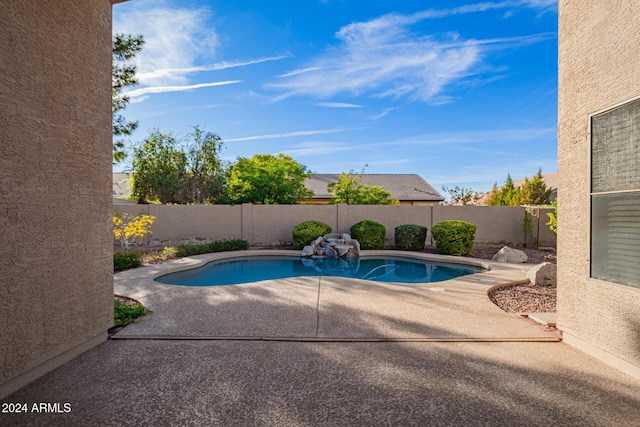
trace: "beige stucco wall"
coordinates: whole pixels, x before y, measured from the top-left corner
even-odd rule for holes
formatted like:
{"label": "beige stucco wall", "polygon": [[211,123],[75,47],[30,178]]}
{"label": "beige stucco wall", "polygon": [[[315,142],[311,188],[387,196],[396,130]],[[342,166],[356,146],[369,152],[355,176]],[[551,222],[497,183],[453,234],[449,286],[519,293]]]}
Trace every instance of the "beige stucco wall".
{"label": "beige stucco wall", "polygon": [[590,146],[588,133],[589,115],[606,108],[640,95],[640,2],[604,0],[559,0],[559,218],[558,325],[564,332],[566,342],[577,346],[640,377],[640,289],[589,279],[590,270],[589,153]]}
{"label": "beige stucco wall", "polygon": [[[308,220],[318,220],[330,225],[335,232],[349,232],[351,225],[366,219],[376,221],[384,225],[387,231],[386,239],[388,247],[394,244],[394,228],[403,224],[419,224],[428,227],[427,243],[431,241],[430,231],[433,225],[448,219],[460,219],[476,224],[476,244],[480,246],[493,246],[507,244],[511,246],[521,246],[525,243],[523,225],[525,209],[521,207],[436,206],[422,205],[312,205],[308,204],[292,205],[255,205],[247,204],[231,206],[227,205],[141,205],[126,203],[118,203],[113,206],[117,212],[123,213],[155,215],[156,219],[151,228],[152,233],[146,241],[155,244],[173,244],[186,240],[244,239],[255,245],[276,245],[292,242],[292,230],[295,225]],[[545,224],[548,219],[545,213],[553,209],[542,209],[540,224],[540,246],[555,246],[555,238]],[[533,236],[537,236],[537,223],[534,219]],[[533,243],[530,236],[527,243]]]}
{"label": "beige stucco wall", "polygon": [[111,1],[104,0],[4,0],[0,9],[0,271],[0,397],[29,381],[29,372],[43,372],[64,361],[64,355],[73,355],[106,338],[106,330],[113,325],[112,238],[110,233],[111,191]]}

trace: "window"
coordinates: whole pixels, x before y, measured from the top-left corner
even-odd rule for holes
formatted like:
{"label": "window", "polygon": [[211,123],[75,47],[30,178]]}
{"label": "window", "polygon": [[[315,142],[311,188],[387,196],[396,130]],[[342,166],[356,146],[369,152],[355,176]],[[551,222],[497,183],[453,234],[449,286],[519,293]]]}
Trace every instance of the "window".
{"label": "window", "polygon": [[603,280],[640,288],[640,98],[591,117],[591,277]]}

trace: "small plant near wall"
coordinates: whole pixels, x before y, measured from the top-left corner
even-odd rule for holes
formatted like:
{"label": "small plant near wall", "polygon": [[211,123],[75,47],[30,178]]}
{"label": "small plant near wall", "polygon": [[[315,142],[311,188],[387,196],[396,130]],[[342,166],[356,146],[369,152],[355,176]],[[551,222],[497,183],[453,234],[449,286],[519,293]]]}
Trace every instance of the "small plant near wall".
{"label": "small plant near wall", "polygon": [[551,212],[547,213],[548,218],[549,216],[549,221],[545,224],[549,226],[549,227],[552,232],[557,236],[557,228],[558,208],[557,199],[550,203],[554,208],[554,212]]}
{"label": "small plant near wall", "polygon": [[395,243],[396,249],[415,251],[424,249],[427,232],[427,227],[415,224],[404,224],[406,225],[401,225],[395,228]]}
{"label": "small plant near wall", "polygon": [[156,217],[149,215],[141,215],[135,216],[129,213],[118,213],[114,212],[113,219],[113,231],[115,239],[119,241],[123,250],[128,253],[130,246],[142,243],[144,237],[151,233],[150,228]]}
{"label": "small plant near wall", "polygon": [[118,299],[115,299],[114,304],[114,322],[115,326],[124,326],[134,322],[139,317],[150,312],[150,311],[141,304],[136,301],[128,301],[124,302]]}
{"label": "small plant near wall", "polygon": [[326,234],[331,233],[332,229],[328,224],[315,220],[308,221],[295,225],[292,231],[294,246],[297,249],[302,249],[312,241]]}
{"label": "small plant near wall", "polygon": [[476,229],[475,225],[464,221],[456,220],[448,220],[437,224],[432,227],[432,234],[435,241],[438,254],[461,256],[466,256],[471,255],[471,251],[474,243]]}
{"label": "small plant near wall", "polygon": [[377,222],[368,220],[364,220],[354,225],[350,228],[351,237],[358,241],[361,249],[365,250],[372,249],[384,249],[385,244],[386,228],[381,224]]}

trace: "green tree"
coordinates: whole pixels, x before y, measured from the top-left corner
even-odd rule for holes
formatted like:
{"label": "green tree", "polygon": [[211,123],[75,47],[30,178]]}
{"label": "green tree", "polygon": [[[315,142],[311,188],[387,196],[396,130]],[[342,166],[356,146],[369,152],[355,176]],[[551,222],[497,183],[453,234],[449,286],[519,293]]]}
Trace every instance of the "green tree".
{"label": "green tree", "polygon": [[552,191],[553,190],[547,187],[543,180],[541,168],[539,169],[537,174],[530,180],[525,177],[525,182],[521,188],[519,204],[522,205],[544,205],[549,204]]}
{"label": "green tree", "polygon": [[515,186],[511,177],[509,173],[506,182],[502,187],[498,188],[495,182],[487,201],[487,205],[496,206],[511,206],[520,204],[520,189]]}
{"label": "green tree", "polygon": [[133,171],[132,186],[132,193],[141,203],[149,199],[157,199],[163,204],[170,202],[182,202],[181,195],[184,185],[184,181],[187,171],[187,157],[185,153],[177,148],[178,142],[172,133],[161,133],[156,127],[140,146],[134,149],[134,156],[132,164]]}
{"label": "green tree", "polygon": [[352,169],[349,172],[340,174],[337,181],[328,184],[327,189],[332,195],[331,204],[345,203],[348,204],[398,204],[398,200],[391,198],[390,192],[379,186],[369,186],[360,182],[364,170],[360,173],[356,174]]}
{"label": "green tree", "polygon": [[[138,126],[138,121],[128,121],[119,113],[126,107],[129,102],[129,97],[122,93],[124,89],[129,88],[138,84],[136,76],[136,67],[129,63],[140,50],[144,44],[144,40],[142,35],[133,36],[133,35],[116,34],[113,39],[112,44],[112,53],[113,57],[112,68],[112,127],[113,135],[117,137],[130,135]],[[124,141],[120,139],[113,142],[113,155],[114,163],[120,162],[126,157]]]}
{"label": "green tree", "polygon": [[478,193],[474,191],[470,188],[463,188],[456,185],[453,189],[445,186],[442,187],[443,191],[449,194],[452,203],[455,204],[468,205],[477,199]]}
{"label": "green tree", "polygon": [[283,204],[293,204],[302,199],[313,197],[313,192],[307,189],[304,184],[306,179],[312,174],[305,167],[289,156],[282,154],[275,156],[268,154],[257,154],[250,158],[240,158],[229,168],[227,183],[227,198],[230,203]]}
{"label": "green tree", "polygon": [[222,139],[216,133],[204,131],[197,125],[192,127],[193,131],[186,137],[192,140],[188,145],[187,157],[188,163],[188,172],[187,181],[185,185],[188,201],[198,204],[206,202],[211,202],[222,196],[225,182],[225,173],[226,165],[221,159],[221,152],[223,145]]}

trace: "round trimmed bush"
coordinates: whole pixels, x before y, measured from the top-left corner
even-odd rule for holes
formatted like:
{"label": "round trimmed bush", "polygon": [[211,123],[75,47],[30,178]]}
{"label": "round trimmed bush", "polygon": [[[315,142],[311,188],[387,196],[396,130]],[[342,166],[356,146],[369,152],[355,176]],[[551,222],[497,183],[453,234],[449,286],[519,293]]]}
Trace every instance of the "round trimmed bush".
{"label": "round trimmed bush", "polygon": [[142,254],[139,252],[120,252],[118,253],[114,253],[114,272],[117,272],[139,267],[142,266]]}
{"label": "round trimmed bush", "polygon": [[328,224],[315,220],[311,220],[300,223],[293,228],[293,237],[294,247],[297,249],[303,249],[307,245],[308,245],[315,239],[326,234],[331,233],[332,229]]}
{"label": "round trimmed bush", "polygon": [[381,224],[377,222],[368,220],[364,220],[354,225],[350,228],[350,235],[359,242],[361,249],[384,249],[385,244],[386,228]]}
{"label": "round trimmed bush", "polygon": [[436,245],[437,253],[446,255],[463,256],[471,255],[471,250],[474,242],[476,229],[476,225],[460,220],[448,220],[434,225],[431,231]]}
{"label": "round trimmed bush", "polygon": [[415,224],[406,224],[397,226],[394,230],[395,234],[395,249],[416,251],[424,249],[427,232],[427,227]]}

